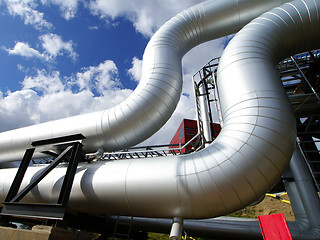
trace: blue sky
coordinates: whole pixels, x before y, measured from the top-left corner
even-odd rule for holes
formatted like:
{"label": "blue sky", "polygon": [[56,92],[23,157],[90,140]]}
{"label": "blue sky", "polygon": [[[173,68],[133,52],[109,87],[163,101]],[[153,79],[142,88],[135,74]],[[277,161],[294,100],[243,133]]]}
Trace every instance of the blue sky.
{"label": "blue sky", "polygon": [[[133,56],[141,59],[143,51],[148,41],[148,37],[143,35],[135,30],[130,21],[123,17],[117,18],[114,22],[109,24],[103,19],[95,15],[88,9],[83,4],[79,4],[75,16],[67,20],[62,16],[58,6],[54,5],[43,5],[38,2],[36,8],[43,13],[44,19],[42,19],[52,26],[37,26],[40,24],[25,24],[23,17],[10,13],[4,1],[0,6],[0,29],[3,37],[0,38],[0,43],[2,48],[0,62],[1,60],[1,77],[0,88],[2,92],[8,89],[15,91],[20,89],[19,83],[26,75],[25,71],[17,71],[17,65],[28,69],[28,74],[32,74],[30,67],[37,69],[59,70],[63,76],[67,76],[79,71],[83,68],[90,66],[97,66],[107,58],[113,60],[117,66],[122,66],[118,68],[119,76],[123,81],[124,87],[134,88],[136,84],[129,81],[126,70],[132,67],[132,62]],[[53,57],[51,60],[35,56],[27,56],[22,53],[13,53],[14,46],[23,46],[16,44],[22,43],[30,48],[39,52],[40,54],[47,50],[42,46],[45,35],[61,39],[63,44],[69,44],[72,50],[64,49],[57,50],[57,57],[52,51],[47,57]],[[7,51],[11,49],[11,54]]]}
{"label": "blue sky", "polygon": [[[164,23],[179,12],[201,1],[202,0],[129,0],[39,0],[0,0],[0,132],[16,128],[69,116],[108,108],[117,104],[130,95],[138,83],[140,78],[142,57],[144,49],[153,33]],[[187,54],[183,61],[185,82],[181,102],[178,106],[176,111],[162,131],[169,131],[173,134],[183,118],[195,118],[194,104],[191,77],[195,72],[212,58],[221,54],[226,39],[220,39],[198,47]],[[149,142],[167,143],[172,136],[158,134]]]}

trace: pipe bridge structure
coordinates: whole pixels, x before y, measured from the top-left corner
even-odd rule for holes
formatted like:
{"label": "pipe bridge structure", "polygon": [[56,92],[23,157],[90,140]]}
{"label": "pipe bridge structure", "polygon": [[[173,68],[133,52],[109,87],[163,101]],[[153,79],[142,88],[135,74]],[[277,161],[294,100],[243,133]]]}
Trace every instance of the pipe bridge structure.
{"label": "pipe bridge structure", "polygon": [[[199,44],[231,34],[235,35],[224,51],[219,64],[217,77],[223,122],[222,133],[207,147],[193,154],[142,159],[80,163],[75,175],[68,205],[73,211],[99,214],[153,218],[202,219],[222,216],[244,207],[259,199],[277,183],[289,165],[295,147],[296,135],[296,120],[281,82],[276,66],[279,61],[291,55],[320,47],[320,0],[296,0],[292,1],[278,0],[209,0],[194,6],[178,14],[162,26],[153,36],[145,49],[141,81],[130,97],[113,108],[0,133],[0,163],[21,160],[26,149],[30,148],[32,143],[40,140],[80,134],[86,138],[82,141],[84,153],[91,153],[101,149],[108,151],[124,149],[142,142],[160,129],[174,112],[182,92],[182,73],[181,60],[185,53]],[[61,186],[65,173],[65,165],[61,164],[46,176],[22,201],[29,202],[53,203],[57,201],[58,197],[57,191]],[[0,201],[4,200],[17,171],[17,168],[2,168],[0,172]],[[26,186],[43,167],[28,167],[22,186]],[[316,239],[305,231],[307,239]],[[312,229],[319,231],[320,225],[314,225]],[[44,157],[40,154],[35,157]]]}

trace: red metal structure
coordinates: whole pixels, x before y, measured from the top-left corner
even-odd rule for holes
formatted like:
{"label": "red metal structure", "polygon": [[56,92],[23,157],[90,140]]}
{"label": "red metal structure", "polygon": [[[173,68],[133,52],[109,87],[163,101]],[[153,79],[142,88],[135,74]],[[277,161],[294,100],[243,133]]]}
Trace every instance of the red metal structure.
{"label": "red metal structure", "polygon": [[[170,143],[170,145],[177,144],[180,146],[182,146],[189,141],[198,133],[198,129],[197,122],[196,120],[187,119],[183,119],[178,129],[172,139]],[[211,126],[211,130],[213,138],[217,137],[221,130],[221,128],[219,124],[213,123]],[[190,144],[181,150],[182,153],[187,153],[191,151],[193,147],[197,147],[195,146],[197,143],[197,139],[195,139],[195,140],[191,142],[194,144]],[[172,148],[176,148],[179,146],[176,147],[169,147]]]}
{"label": "red metal structure", "polygon": [[292,240],[292,237],[285,218],[282,212],[281,214],[276,214],[268,215],[258,216],[259,224],[262,232],[263,238],[265,240]]}

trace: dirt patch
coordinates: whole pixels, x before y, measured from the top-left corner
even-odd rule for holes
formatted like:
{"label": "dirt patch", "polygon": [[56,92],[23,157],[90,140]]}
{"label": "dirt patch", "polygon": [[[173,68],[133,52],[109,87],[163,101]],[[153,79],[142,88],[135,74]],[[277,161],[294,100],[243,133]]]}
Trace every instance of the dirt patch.
{"label": "dirt patch", "polygon": [[270,195],[266,195],[263,201],[258,204],[253,206],[249,206],[244,209],[240,210],[229,215],[230,216],[236,217],[251,218],[257,218],[257,216],[262,215],[268,215],[272,214],[283,213],[287,221],[294,221],[295,219],[289,200],[288,196],[286,194],[282,195],[277,195],[272,196]]}

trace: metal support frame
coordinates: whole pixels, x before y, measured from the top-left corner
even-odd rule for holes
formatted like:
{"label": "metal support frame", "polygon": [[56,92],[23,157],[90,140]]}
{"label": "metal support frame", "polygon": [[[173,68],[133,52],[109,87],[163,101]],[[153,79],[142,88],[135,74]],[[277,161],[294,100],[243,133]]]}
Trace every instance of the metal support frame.
{"label": "metal support frame", "polygon": [[24,176],[26,171],[28,167],[33,154],[35,150],[35,148],[29,148],[31,149],[27,149],[25,153],[21,163],[17,172],[14,180],[5,199],[5,202],[10,202],[17,194]]}
{"label": "metal support frame", "polygon": [[[38,176],[34,179],[23,189],[18,193],[20,187],[26,171],[35,151],[35,147],[27,149],[16,175],[3,204],[4,206],[0,214],[2,216],[17,216],[41,218],[62,220],[64,217],[65,211],[67,207],[74,178],[78,164],[83,145],[78,141],[74,141],[72,142],[64,143],[65,148],[51,163],[51,164],[44,168]],[[68,154],[68,165],[59,196],[58,200],[56,204],[19,203],[19,201],[25,196],[50,172],[60,163],[65,159]],[[49,143],[46,140],[45,143]]]}
{"label": "metal support frame", "polygon": [[[192,80],[194,84],[194,88],[195,94],[196,104],[198,120],[198,125],[199,131],[203,140],[203,144],[211,143],[215,137],[212,133],[213,133],[212,125],[214,121],[213,120],[213,113],[211,107],[211,102],[215,102],[217,112],[219,120],[221,126],[223,125],[220,107],[219,102],[219,95],[216,82],[216,76],[215,76],[219,61],[220,58],[215,58],[210,60],[206,65],[195,74],[193,75]],[[209,126],[205,127],[206,123],[202,116],[207,114]],[[206,105],[208,109],[201,108],[200,103],[200,98],[206,98],[202,101],[202,105]],[[204,133],[206,128],[209,129],[209,133],[206,134]],[[212,136],[209,138],[204,136],[210,134]],[[211,92],[213,96],[213,99],[210,99]],[[204,113],[204,111],[208,113]]]}
{"label": "metal support frame", "polygon": [[183,219],[179,218],[173,218],[173,222],[171,228],[169,240],[180,240],[182,236],[183,223]]}
{"label": "metal support frame", "polygon": [[298,70],[300,74],[301,75],[303,80],[306,82],[313,93],[316,97],[319,102],[320,100],[320,98],[315,90],[309,81],[306,77],[305,75],[299,67],[299,66],[293,56],[290,57],[293,62]]}

